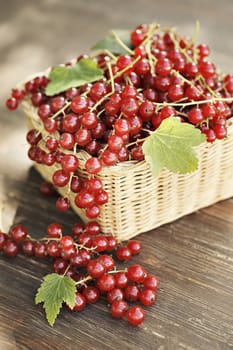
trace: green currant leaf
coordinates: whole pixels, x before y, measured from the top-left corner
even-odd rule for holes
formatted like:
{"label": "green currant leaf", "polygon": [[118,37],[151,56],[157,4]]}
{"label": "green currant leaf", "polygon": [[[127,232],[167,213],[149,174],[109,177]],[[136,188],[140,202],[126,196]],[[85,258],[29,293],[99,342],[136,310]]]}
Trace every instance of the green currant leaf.
{"label": "green currant leaf", "polygon": [[183,174],[195,171],[198,167],[198,157],[193,147],[198,145],[205,141],[205,135],[201,134],[200,130],[190,124],[182,123],[174,117],[169,117],[163,121],[159,128],[155,131],[147,138],[142,147],[145,158],[151,168],[153,176],[157,176],[162,169],[165,168],[175,173],[181,173]]}
{"label": "green currant leaf", "polygon": [[97,67],[97,63],[90,59],[82,59],[72,66],[57,66],[53,68],[50,72],[48,77],[50,81],[47,86],[45,91],[48,96],[52,96],[59,93],[67,90],[72,87],[78,87],[91,82],[97,81],[103,77],[103,71]]}
{"label": "green currant leaf", "polygon": [[107,50],[111,52],[111,53],[120,54],[125,54],[129,52],[117,41],[116,37],[120,37],[119,38],[123,43],[125,45],[130,49],[132,49],[132,45],[130,39],[130,31],[128,30],[113,30],[115,31],[110,32],[105,38],[97,42],[92,48],[92,50]]}
{"label": "green currant leaf", "polygon": [[76,290],[76,286],[75,281],[68,277],[64,276],[54,273],[45,276],[42,283],[37,292],[35,299],[36,304],[43,302],[47,320],[52,327],[60,311],[63,302],[67,303],[70,308],[73,308],[75,304]]}

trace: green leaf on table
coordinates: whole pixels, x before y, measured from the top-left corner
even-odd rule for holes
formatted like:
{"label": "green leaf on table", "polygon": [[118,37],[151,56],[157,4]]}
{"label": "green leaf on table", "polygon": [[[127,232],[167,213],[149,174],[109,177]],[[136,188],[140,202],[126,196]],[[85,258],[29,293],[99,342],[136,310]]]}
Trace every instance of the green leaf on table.
{"label": "green leaf on table", "polygon": [[35,299],[36,304],[43,302],[47,320],[52,327],[60,311],[63,302],[67,303],[70,308],[73,308],[75,304],[76,292],[76,282],[69,277],[64,276],[54,273],[45,276],[42,283],[37,292]]}
{"label": "green leaf on table", "polygon": [[152,133],[146,140],[142,146],[145,159],[150,166],[154,176],[157,176],[162,169],[165,168],[175,173],[181,173],[183,174],[195,171],[198,167],[198,157],[193,147],[198,145],[205,141],[205,135],[201,134],[200,130],[196,128],[192,125],[187,123],[182,123],[174,117],[169,117],[163,121],[157,130]]}
{"label": "green leaf on table", "polygon": [[117,41],[116,37],[117,37],[122,41],[124,45],[130,49],[132,49],[132,46],[130,38],[130,31],[128,30],[115,30],[111,32],[110,32],[106,37],[96,43],[92,48],[92,50],[107,50],[111,52],[111,53],[120,54],[125,54],[129,52]]}
{"label": "green leaf on table", "polygon": [[97,67],[97,63],[90,59],[82,59],[76,63],[72,66],[57,66],[53,68],[50,72],[48,77],[50,81],[46,88],[46,95],[51,96],[67,90],[72,87],[78,87],[83,85],[89,83],[99,80],[103,77],[103,71]]}

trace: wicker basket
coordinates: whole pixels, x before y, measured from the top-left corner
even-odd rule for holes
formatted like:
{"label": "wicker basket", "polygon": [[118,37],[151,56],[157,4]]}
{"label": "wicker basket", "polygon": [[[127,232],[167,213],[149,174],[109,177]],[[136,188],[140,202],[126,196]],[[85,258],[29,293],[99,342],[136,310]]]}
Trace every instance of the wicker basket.
{"label": "wicker basket", "polygon": [[[193,173],[185,175],[174,174],[164,169],[157,178],[154,178],[148,165],[145,161],[136,162],[132,161],[123,162],[111,167],[104,167],[99,175],[109,196],[109,200],[107,204],[101,207],[101,213],[98,219],[104,233],[111,233],[121,240],[125,240],[137,235],[142,232],[148,231],[199,209],[210,205],[216,202],[233,196],[233,117],[228,122],[228,137],[224,140],[217,140],[212,144],[206,143],[202,144],[196,148],[199,158],[199,169]],[[34,107],[28,102],[23,102],[23,108],[28,120],[29,128],[33,127],[37,129],[41,127],[41,123],[37,115]],[[52,173],[60,166],[56,165],[50,167],[39,164],[34,165],[39,172],[47,181],[51,181]],[[86,152],[82,151],[77,154],[80,161],[80,166],[78,172],[80,176],[85,177],[87,176],[84,166],[85,161],[89,156]],[[83,210],[76,207],[74,203],[74,194],[70,193],[69,197],[74,210],[81,217],[84,222],[88,221]],[[57,189],[64,196],[67,192],[67,187]]]}

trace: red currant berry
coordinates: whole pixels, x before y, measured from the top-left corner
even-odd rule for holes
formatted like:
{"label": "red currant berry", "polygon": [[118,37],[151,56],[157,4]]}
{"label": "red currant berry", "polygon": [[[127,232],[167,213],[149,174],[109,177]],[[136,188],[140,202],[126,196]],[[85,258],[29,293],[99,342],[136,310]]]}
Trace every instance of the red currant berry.
{"label": "red currant berry", "polygon": [[89,103],[88,98],[83,96],[77,96],[75,97],[74,97],[71,103],[71,109],[74,113],[81,114],[82,114],[88,111]]}
{"label": "red currant berry", "polygon": [[79,160],[78,159],[75,155],[71,154],[67,154],[63,156],[61,160],[61,164],[63,168],[64,171],[68,173],[71,172],[75,172],[77,169],[79,164]]}
{"label": "red currant berry", "polygon": [[61,225],[57,223],[52,223],[48,225],[47,229],[47,233],[49,237],[54,238],[60,238],[62,235],[63,229]]}
{"label": "red currant berry", "polygon": [[156,297],[155,292],[150,289],[146,289],[139,292],[139,300],[141,303],[142,304],[146,306],[150,306],[154,304],[156,300]]}
{"label": "red currant berry", "polygon": [[145,318],[145,313],[143,309],[141,307],[137,306],[133,306],[131,307],[130,307],[126,314],[127,320],[131,325],[136,326],[140,325],[143,322]]}
{"label": "red currant berry", "polygon": [[16,98],[12,97],[8,99],[7,99],[6,103],[6,107],[10,110],[14,110],[17,109],[18,105],[18,100]]}
{"label": "red currant berry", "polygon": [[63,236],[60,240],[60,242],[59,242],[62,249],[68,249],[72,247],[73,247],[74,243],[74,241],[72,237],[70,236]]}
{"label": "red currant berry", "polygon": [[36,242],[34,248],[34,253],[36,257],[40,258],[44,258],[47,254],[47,247],[46,243],[42,242]]}
{"label": "red currant berry", "polygon": [[141,243],[137,240],[129,240],[127,244],[127,246],[129,249],[132,255],[135,255],[140,253],[141,249]]}
{"label": "red currant berry", "polygon": [[6,256],[11,257],[17,256],[18,252],[18,246],[16,242],[11,240],[6,240],[3,246],[3,250]]}
{"label": "red currant berry", "polygon": [[121,300],[114,300],[111,305],[110,310],[112,316],[116,318],[120,318],[124,317],[128,308],[128,304],[125,301]]}
{"label": "red currant berry", "polygon": [[139,292],[140,292],[138,287],[135,285],[127,285],[124,291],[124,295],[125,299],[132,302],[137,301],[139,296]]}
{"label": "red currant berry", "polygon": [[91,221],[87,223],[85,228],[85,232],[92,236],[98,235],[100,232],[100,228],[101,230],[99,223],[95,221]]}
{"label": "red currant berry", "polygon": [[25,227],[21,225],[16,225],[12,227],[10,231],[10,235],[13,241],[14,240],[16,242],[20,242],[25,240],[28,234],[26,227]]}
{"label": "red currant berry", "polygon": [[59,211],[64,212],[66,212],[70,207],[70,202],[68,198],[66,197],[59,197],[56,201],[56,207]]}
{"label": "red currant berry", "polygon": [[122,246],[118,248],[116,252],[117,259],[120,261],[126,261],[130,259],[132,255],[128,247],[124,246]]}
{"label": "red currant berry", "polygon": [[98,252],[102,252],[107,250],[108,248],[108,241],[106,237],[101,235],[97,235],[99,236],[94,236],[93,239],[92,243],[92,247],[95,247],[95,251]]}
{"label": "red currant berry", "polygon": [[83,208],[85,208],[90,207],[94,205],[95,199],[93,195],[91,193],[84,189],[83,189],[76,195],[75,199],[75,203],[78,207]]}
{"label": "red currant berry", "polygon": [[89,158],[86,162],[85,165],[85,167],[86,169],[89,174],[96,174],[100,172],[102,168],[102,166],[101,162],[98,158],[94,157]]}
{"label": "red currant berry", "polygon": [[81,311],[85,308],[86,304],[86,299],[83,294],[82,294],[78,292],[76,294],[75,304],[73,308],[72,307],[72,311]]}
{"label": "red currant berry", "polygon": [[123,300],[124,296],[122,290],[118,288],[114,288],[108,292],[107,295],[107,300],[109,304],[112,304],[115,300],[119,300],[117,301]]}
{"label": "red currant berry", "polygon": [[121,289],[126,287],[128,284],[128,278],[125,272],[118,272],[114,275],[115,281],[115,285],[116,287]]}
{"label": "red currant berry", "polygon": [[23,253],[27,255],[28,256],[33,256],[34,254],[34,247],[35,243],[34,242],[30,240],[25,240],[27,241],[23,241],[22,245],[22,249]]}
{"label": "red currant berry", "polygon": [[60,257],[61,253],[61,251],[59,247],[59,245],[57,241],[50,241],[49,243],[48,241],[47,248],[47,254],[52,257]]}
{"label": "red currant berry", "polygon": [[91,304],[97,302],[99,300],[100,296],[100,292],[98,288],[93,286],[89,286],[85,288],[82,293],[86,299],[87,303]]}
{"label": "red currant berry", "polygon": [[106,254],[104,254],[100,255],[97,259],[105,268],[106,273],[107,272],[111,270],[115,267],[115,263],[113,258],[111,256]]}
{"label": "red currant berry", "polygon": [[158,279],[154,276],[148,276],[144,279],[143,284],[145,288],[145,289],[149,289],[155,291],[157,290],[158,286]]}
{"label": "red currant berry", "polygon": [[96,259],[94,260],[90,260],[87,265],[87,271],[90,276],[94,278],[98,278],[104,274],[106,270],[105,269],[104,265]]}
{"label": "red currant berry", "polygon": [[113,276],[110,274],[103,274],[102,276],[98,278],[97,285],[100,290],[100,291],[104,292],[108,292],[114,288],[115,287],[115,283],[114,276]]}
{"label": "red currant berry", "polygon": [[59,187],[63,187],[67,185],[69,181],[70,177],[70,175],[63,170],[60,169],[55,171],[52,177],[52,180],[55,186]]}

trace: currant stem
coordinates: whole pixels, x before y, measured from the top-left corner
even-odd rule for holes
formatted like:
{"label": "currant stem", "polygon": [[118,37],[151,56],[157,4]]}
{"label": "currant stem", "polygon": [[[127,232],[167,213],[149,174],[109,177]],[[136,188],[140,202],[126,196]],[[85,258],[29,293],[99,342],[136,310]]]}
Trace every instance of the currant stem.
{"label": "currant stem", "polygon": [[112,33],[117,42],[131,55],[135,54],[134,53],[134,51],[133,51],[126,46],[119,37],[113,30]]}

